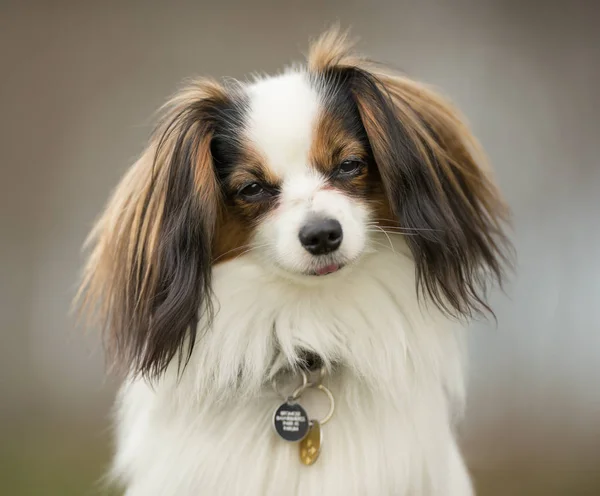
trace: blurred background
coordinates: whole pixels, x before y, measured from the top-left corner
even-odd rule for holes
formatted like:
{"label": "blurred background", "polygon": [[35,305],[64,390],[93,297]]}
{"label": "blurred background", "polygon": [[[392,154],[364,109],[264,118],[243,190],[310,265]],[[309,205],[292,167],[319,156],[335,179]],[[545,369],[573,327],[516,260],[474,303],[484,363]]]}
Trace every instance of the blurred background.
{"label": "blurred background", "polygon": [[10,495],[102,495],[99,480],[108,462],[110,449],[110,407],[116,385],[106,378],[97,334],[78,331],[68,313],[82,262],[80,246],[111,190],[146,143],[154,112],[187,76],[202,75],[242,77],[253,71],[275,71],[301,56],[309,39],[337,19],[361,38],[359,49],[442,89],[464,111],[492,159],[501,186],[514,212],[514,238],[519,260],[516,274],[503,292],[491,295],[499,322],[474,324],[470,337],[471,363],[468,414],[462,430],[462,443],[481,495],[599,495],[600,489],[600,167],[597,157],[600,73],[600,37],[596,2],[519,0],[355,1],[346,0],[145,2],[0,2],[0,152],[0,493]]}

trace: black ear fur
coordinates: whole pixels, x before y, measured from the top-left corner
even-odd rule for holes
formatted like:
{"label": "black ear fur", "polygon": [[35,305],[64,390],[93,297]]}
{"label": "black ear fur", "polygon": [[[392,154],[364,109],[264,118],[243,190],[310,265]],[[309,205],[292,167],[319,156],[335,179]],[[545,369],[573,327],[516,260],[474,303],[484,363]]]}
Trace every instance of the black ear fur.
{"label": "black ear fur", "polygon": [[[155,153],[153,172],[158,168],[156,162],[164,157],[165,163],[159,165],[166,171],[166,185],[162,198],[162,214],[156,220],[159,224],[155,251],[137,259],[131,275],[135,281],[125,318],[130,319],[128,327],[121,330],[128,342],[122,343],[129,357],[130,369],[145,376],[156,376],[162,373],[176,355],[181,362],[189,360],[195,341],[200,310],[211,312],[211,248],[216,219],[218,196],[213,186],[202,188],[198,185],[198,167],[206,169],[202,174],[204,181],[214,181],[208,148],[214,127],[215,103],[207,100],[197,103],[172,117],[159,138]],[[143,251],[149,241],[143,238],[146,234],[138,230],[134,236],[136,249],[141,246]],[[151,190],[157,187],[154,178]]]}
{"label": "black ear fur", "polygon": [[398,96],[401,89],[385,87],[391,80],[385,82],[372,73],[357,67],[331,68],[327,77],[347,87],[359,109],[391,209],[401,227],[409,228],[412,235],[405,238],[415,260],[418,288],[430,297],[433,302],[445,312],[454,315],[470,316],[475,311],[490,310],[485,301],[486,286],[489,279],[502,280],[507,240],[502,230],[506,212],[494,186],[475,162],[466,146],[462,141],[461,130],[455,128],[453,119],[442,121],[418,112],[437,102],[423,101],[421,109],[414,108]]}

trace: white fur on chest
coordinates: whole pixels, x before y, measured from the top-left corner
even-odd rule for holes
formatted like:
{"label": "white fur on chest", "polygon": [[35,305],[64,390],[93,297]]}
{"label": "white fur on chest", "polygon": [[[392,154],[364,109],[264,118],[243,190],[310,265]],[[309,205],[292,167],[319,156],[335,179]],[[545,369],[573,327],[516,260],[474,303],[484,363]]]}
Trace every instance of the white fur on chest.
{"label": "white fur on chest", "polygon": [[[117,451],[113,473],[127,486],[127,496],[189,495],[246,496],[297,495],[424,495],[465,496],[472,493],[452,432],[454,416],[461,411],[463,396],[461,333],[416,302],[413,262],[406,256],[387,250],[365,255],[357,264],[308,287],[267,272],[248,255],[214,268],[214,288],[217,312],[212,328],[200,333],[192,357],[180,378],[175,364],[154,386],[138,379],[125,385],[119,397],[117,415]],[[273,412],[281,402],[264,376],[278,360],[293,361],[299,348],[310,349],[337,365],[327,382],[337,402],[334,418],[323,427],[324,440],[321,456],[313,467],[301,465],[297,446],[279,439],[271,426]],[[317,417],[326,409],[317,395],[305,404],[309,414]]]}

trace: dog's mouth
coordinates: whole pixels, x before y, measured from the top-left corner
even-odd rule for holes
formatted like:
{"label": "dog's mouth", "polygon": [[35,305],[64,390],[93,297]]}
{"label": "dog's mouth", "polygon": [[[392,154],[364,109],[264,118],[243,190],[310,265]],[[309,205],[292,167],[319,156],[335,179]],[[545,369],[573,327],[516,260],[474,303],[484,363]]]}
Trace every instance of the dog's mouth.
{"label": "dog's mouth", "polygon": [[302,268],[290,268],[283,264],[281,264],[276,261],[273,265],[279,270],[282,275],[298,276],[305,281],[315,280],[324,276],[336,277],[333,275],[343,272],[357,261],[360,257],[352,258],[337,256],[325,256],[323,257],[316,257]]}
{"label": "dog's mouth", "polygon": [[342,269],[344,265],[340,264],[332,263],[320,267],[314,270],[311,274],[311,275],[318,276],[323,276],[331,274],[336,272]]}

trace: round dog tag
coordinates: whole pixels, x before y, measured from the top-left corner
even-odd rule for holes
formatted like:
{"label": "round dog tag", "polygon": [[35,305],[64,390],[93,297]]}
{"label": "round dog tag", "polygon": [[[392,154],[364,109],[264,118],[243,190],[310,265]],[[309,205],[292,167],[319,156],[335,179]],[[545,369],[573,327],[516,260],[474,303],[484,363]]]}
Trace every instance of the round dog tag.
{"label": "round dog tag", "polygon": [[276,431],[282,439],[292,442],[300,441],[307,435],[309,428],[309,421],[306,411],[297,403],[292,403],[286,402],[279,406],[274,415],[273,419],[273,423]]}

